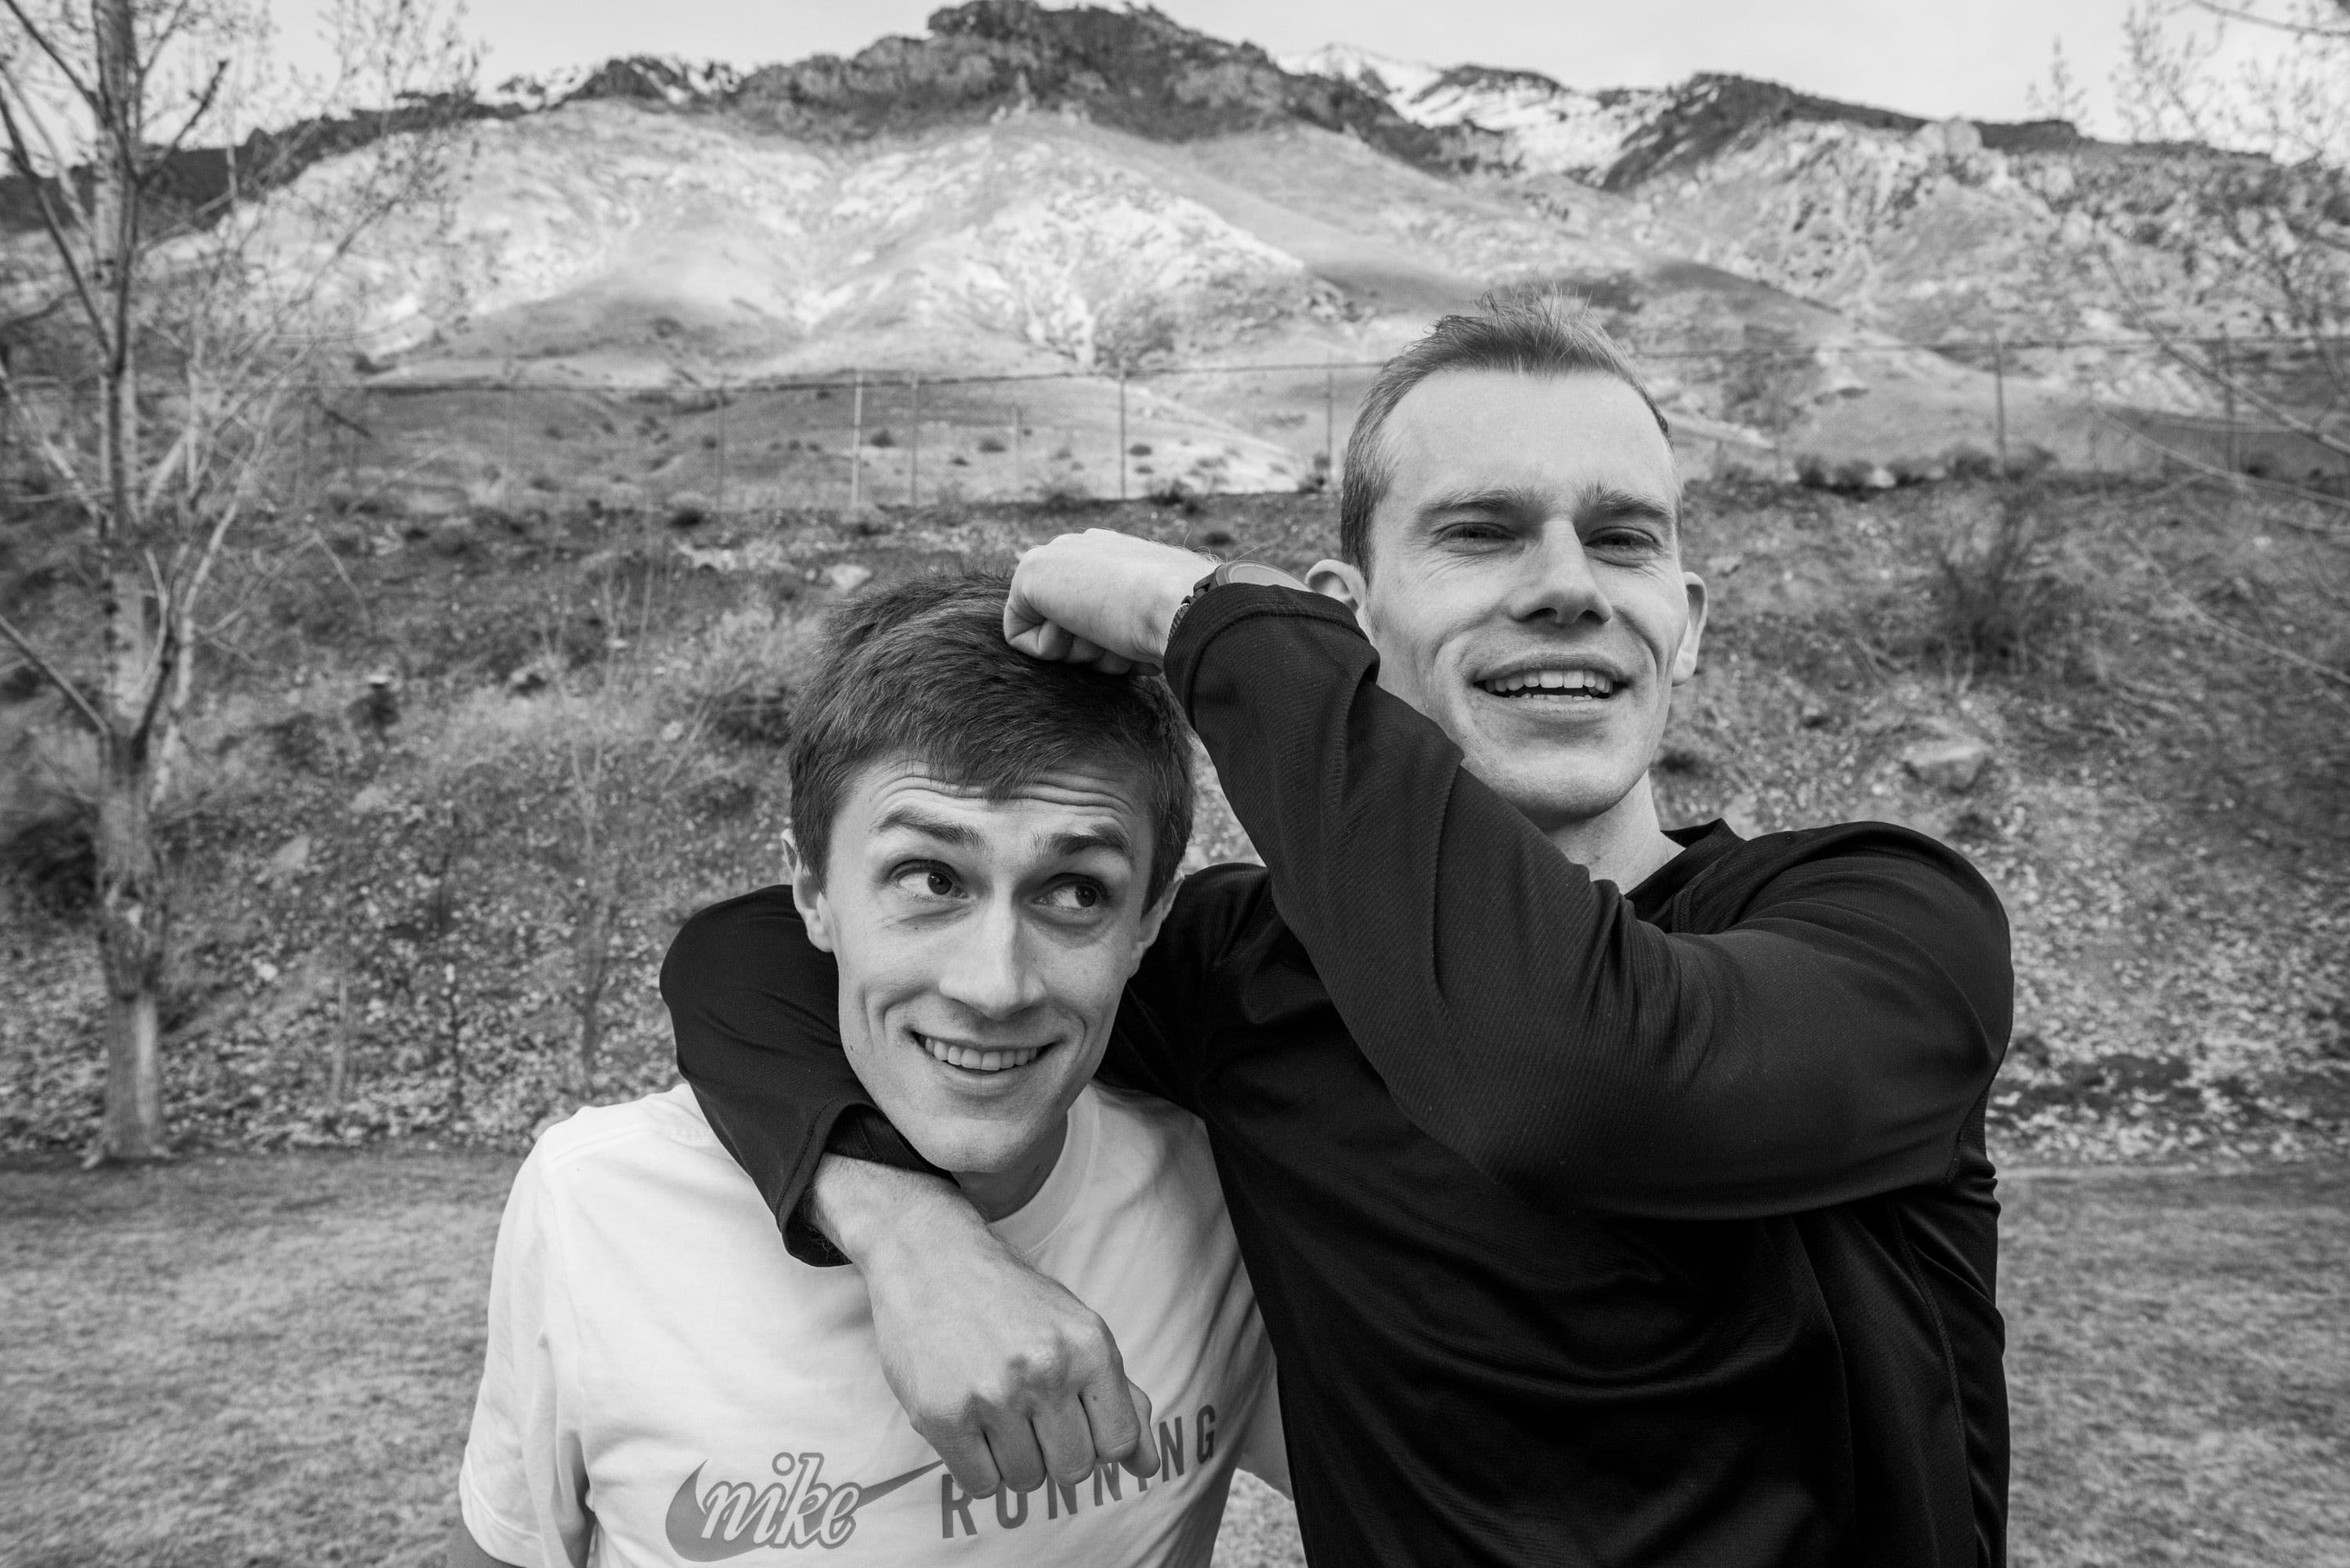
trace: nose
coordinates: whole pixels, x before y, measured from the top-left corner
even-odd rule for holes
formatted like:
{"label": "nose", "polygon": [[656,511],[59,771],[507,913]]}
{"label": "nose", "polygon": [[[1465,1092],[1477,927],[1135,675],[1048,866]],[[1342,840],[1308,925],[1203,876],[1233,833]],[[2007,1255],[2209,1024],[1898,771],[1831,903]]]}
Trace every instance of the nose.
{"label": "nose", "polygon": [[1591,566],[1590,560],[1573,520],[1563,518],[1545,522],[1534,545],[1519,557],[1523,574],[1510,596],[1510,614],[1518,621],[1548,618],[1564,628],[1585,618],[1603,624],[1612,618],[1612,609]]}
{"label": "nose", "polygon": [[941,993],[980,1016],[995,1022],[1010,1018],[1044,999],[1044,978],[1036,967],[1023,923],[1008,902],[991,901],[974,920],[962,922],[940,982]]}

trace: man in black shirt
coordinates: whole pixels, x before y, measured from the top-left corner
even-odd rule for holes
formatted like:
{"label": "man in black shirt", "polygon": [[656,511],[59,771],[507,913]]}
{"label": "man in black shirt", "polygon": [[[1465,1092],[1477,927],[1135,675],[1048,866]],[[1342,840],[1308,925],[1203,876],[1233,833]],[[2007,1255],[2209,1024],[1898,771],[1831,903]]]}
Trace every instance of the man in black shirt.
{"label": "man in black shirt", "polygon": [[[1315,1563],[1993,1565],[2003,1561],[2007,1424],[1994,1283],[1997,1210],[1981,1112],[2008,1032],[2012,987],[2002,913],[1963,858],[1906,829],[1863,823],[1742,840],[1723,826],[1663,832],[1647,779],[1675,686],[1694,671],[1704,587],[1679,564],[1678,491],[1661,417],[1606,337],[1555,298],[1519,295],[1445,322],[1382,373],[1348,446],[1339,558],[1315,567],[1313,591],[1200,576],[1196,558],[1111,534],[1067,536],[1024,557],[1006,612],[1007,636],[1039,657],[1164,668],[1264,862],[1191,877],[1129,987],[1103,1075],[1163,1095],[1203,1118],[1275,1351],[1302,1532]],[[754,894],[690,921],[663,971],[683,1068],[730,1147],[786,1221],[802,1202],[866,1270],[901,1361],[893,1385],[946,1458],[1021,1487],[1043,1479],[1025,1425],[1092,1410],[1099,1458],[1131,1441],[1107,1393],[1124,1383],[1079,1309],[987,1254],[975,1225],[913,1167],[805,1012],[832,984],[775,898]]]}

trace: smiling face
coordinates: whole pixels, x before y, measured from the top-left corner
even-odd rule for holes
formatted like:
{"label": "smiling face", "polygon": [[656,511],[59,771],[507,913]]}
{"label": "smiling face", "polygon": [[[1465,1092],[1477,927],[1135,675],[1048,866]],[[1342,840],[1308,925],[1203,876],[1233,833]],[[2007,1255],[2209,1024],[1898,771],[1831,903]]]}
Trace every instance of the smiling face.
{"label": "smiling face", "polygon": [[902,758],[861,771],[833,819],[825,873],[796,872],[794,893],[813,940],[838,959],[840,1025],[851,1064],[881,1110],[927,1159],[953,1173],[990,1220],[1013,1211],[1033,1195],[1057,1158],[1068,1107],[1098,1064],[1123,990],[1163,919],[1170,898],[1145,906],[1152,835],[1140,779],[1123,770],[1050,772],[1006,799],[992,800]]}
{"label": "smiling face", "polygon": [[1703,584],[1681,570],[1676,525],[1679,490],[1669,447],[1644,400],[1627,383],[1596,372],[1550,376],[1478,370],[1440,372],[1417,384],[1396,407],[1383,432],[1391,482],[1372,520],[1367,573],[1329,563],[1316,574],[1340,576],[1381,659],[1379,684],[1437,722],[1463,751],[1465,765],[1550,834],[1588,824],[1630,802],[1650,812],[1645,780],[1669,713],[1670,690],[1694,673],[1705,605]]}

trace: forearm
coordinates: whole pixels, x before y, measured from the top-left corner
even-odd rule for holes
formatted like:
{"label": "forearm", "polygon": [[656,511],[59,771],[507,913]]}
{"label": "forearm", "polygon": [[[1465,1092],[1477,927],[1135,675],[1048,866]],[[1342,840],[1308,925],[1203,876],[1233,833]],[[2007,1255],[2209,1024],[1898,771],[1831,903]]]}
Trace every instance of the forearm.
{"label": "forearm", "polygon": [[[1170,650],[1170,673],[1216,764],[1229,799],[1266,861],[1280,912],[1307,949],[1356,1040],[1416,1124],[1529,1199],[1678,1217],[1783,1210],[1934,1178],[1998,1055],[1990,1011],[1902,929],[1948,918],[1919,909],[1907,868],[1880,887],[1827,889],[1729,937],[1672,937],[1639,920],[1627,900],[1556,851],[1516,809],[1461,769],[1459,752],[1434,724],[1376,686],[1376,656],[1348,621],[1300,595],[1227,588],[1191,613]],[[1963,946],[1983,948],[1982,909],[1965,908]]]}
{"label": "forearm", "polygon": [[807,1222],[851,1262],[867,1272],[912,1265],[949,1245],[980,1248],[1010,1255],[958,1186],[946,1178],[829,1153],[820,1159],[801,1210]]}
{"label": "forearm", "polygon": [[446,1568],[515,1568],[492,1555],[481,1547],[461,1517],[453,1525],[445,1545],[444,1557]]}
{"label": "forearm", "polygon": [[673,940],[660,976],[661,993],[671,1015],[679,1065],[718,1138],[758,1187],[795,1254],[815,1264],[837,1262],[792,1221],[826,1148],[929,1169],[879,1116],[841,1048],[837,1025],[837,970],[810,941],[785,888],[774,888],[713,906],[692,916]]}

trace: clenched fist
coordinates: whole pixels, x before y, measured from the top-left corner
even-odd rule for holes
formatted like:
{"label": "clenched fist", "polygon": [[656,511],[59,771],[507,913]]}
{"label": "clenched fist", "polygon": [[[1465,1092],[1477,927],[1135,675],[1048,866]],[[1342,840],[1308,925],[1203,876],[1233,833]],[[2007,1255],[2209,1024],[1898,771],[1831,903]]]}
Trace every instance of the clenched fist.
{"label": "clenched fist", "polygon": [[1160,665],[1175,613],[1199,579],[1218,566],[1214,558],[1104,529],[1089,529],[1081,534],[1065,535],[1022,555],[1005,607],[1004,634],[1013,646],[1038,659],[1095,665],[1112,675]]}

